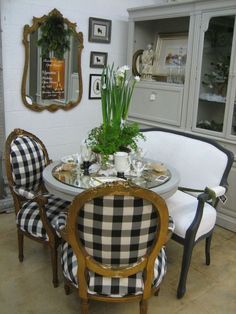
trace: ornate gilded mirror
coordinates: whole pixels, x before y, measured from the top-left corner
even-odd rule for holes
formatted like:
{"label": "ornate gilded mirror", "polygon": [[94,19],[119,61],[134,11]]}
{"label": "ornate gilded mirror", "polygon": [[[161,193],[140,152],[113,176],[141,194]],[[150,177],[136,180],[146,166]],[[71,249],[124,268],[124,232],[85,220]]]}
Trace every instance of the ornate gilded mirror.
{"label": "ornate gilded mirror", "polygon": [[83,47],[83,34],[76,31],[76,24],[63,17],[61,13],[56,8],[49,13],[39,18],[33,17],[33,22],[32,26],[24,25],[23,41],[25,48],[25,61],[22,82],[22,100],[26,107],[32,110],[37,111],[47,110],[53,112],[59,109],[68,110],[80,103],[83,91],[81,63],[81,54]]}

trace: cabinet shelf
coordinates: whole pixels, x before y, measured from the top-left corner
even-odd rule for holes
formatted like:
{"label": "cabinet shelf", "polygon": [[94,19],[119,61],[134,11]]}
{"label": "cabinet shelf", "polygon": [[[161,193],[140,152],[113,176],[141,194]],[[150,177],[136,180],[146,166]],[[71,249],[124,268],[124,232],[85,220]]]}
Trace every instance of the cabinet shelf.
{"label": "cabinet shelf", "polygon": [[226,100],[226,97],[220,95],[207,93],[202,93],[199,98],[200,100],[204,100],[210,102],[215,102],[225,104]]}

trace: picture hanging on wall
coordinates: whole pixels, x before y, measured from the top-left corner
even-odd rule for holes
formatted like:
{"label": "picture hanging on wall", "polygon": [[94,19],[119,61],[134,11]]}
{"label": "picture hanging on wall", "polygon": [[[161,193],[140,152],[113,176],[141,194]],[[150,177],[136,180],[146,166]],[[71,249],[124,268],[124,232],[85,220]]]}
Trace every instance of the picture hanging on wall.
{"label": "picture hanging on wall", "polygon": [[101,99],[101,74],[90,74],[89,85],[89,99]]}
{"label": "picture hanging on wall", "polygon": [[105,52],[98,52],[92,51],[90,54],[90,67],[95,68],[102,68],[107,65],[107,53]]}
{"label": "picture hanging on wall", "polygon": [[91,17],[89,19],[89,36],[88,40],[91,42],[106,43],[110,43],[111,39],[111,31],[112,21],[110,20],[97,18]]}

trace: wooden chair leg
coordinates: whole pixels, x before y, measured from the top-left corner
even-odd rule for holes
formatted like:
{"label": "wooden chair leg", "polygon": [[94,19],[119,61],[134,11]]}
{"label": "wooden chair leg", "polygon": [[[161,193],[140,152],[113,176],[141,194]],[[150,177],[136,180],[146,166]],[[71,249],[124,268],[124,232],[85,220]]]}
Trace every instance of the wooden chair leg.
{"label": "wooden chair leg", "polygon": [[187,243],[184,245],[184,249],[183,253],[181,270],[179,282],[177,292],[177,298],[179,299],[183,297],[186,291],[186,285],[187,277],[190,265],[192,255],[193,247],[193,243]]}
{"label": "wooden chair leg", "polygon": [[84,299],[81,299],[81,314],[88,314],[88,309],[89,303],[88,305],[88,300]]}
{"label": "wooden chair leg", "polygon": [[71,290],[69,284],[65,283],[64,286],[65,294],[68,295],[70,294]]}
{"label": "wooden chair leg", "polygon": [[58,273],[57,256],[57,248],[58,247],[54,246],[52,247],[51,248],[51,260],[53,276],[53,284],[55,288],[58,287],[59,283],[58,278]]}
{"label": "wooden chair leg", "polygon": [[24,242],[24,234],[19,230],[17,231],[18,241],[18,257],[20,262],[23,262],[24,256],[23,252]]}
{"label": "wooden chair leg", "polygon": [[154,296],[158,296],[159,294],[160,288],[159,288],[155,291]]}
{"label": "wooden chair leg", "polygon": [[140,308],[140,314],[147,314],[148,305],[147,300],[141,300],[139,304]]}
{"label": "wooden chair leg", "polygon": [[206,238],[205,245],[205,253],[206,261],[206,265],[210,265],[210,250],[212,237],[212,233],[210,236]]}

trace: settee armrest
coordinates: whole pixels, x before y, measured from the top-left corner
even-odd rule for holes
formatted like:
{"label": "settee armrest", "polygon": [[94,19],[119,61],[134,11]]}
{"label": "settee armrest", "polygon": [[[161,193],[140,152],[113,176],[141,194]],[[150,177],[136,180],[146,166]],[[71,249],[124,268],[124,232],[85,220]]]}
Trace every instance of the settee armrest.
{"label": "settee armrest", "polygon": [[198,197],[198,199],[201,199],[205,201],[210,201],[214,204],[215,204],[218,198],[224,195],[226,191],[226,187],[222,186],[217,186],[213,187],[206,187],[203,194],[200,194]]}
{"label": "settee armrest", "polygon": [[[226,192],[228,187],[221,185],[213,187],[207,187],[203,190],[197,189],[195,189],[184,187],[177,188],[183,192],[190,194],[198,198],[199,199],[206,201],[211,201],[214,203],[219,197],[224,195]],[[202,194],[199,194],[200,193]]]}

